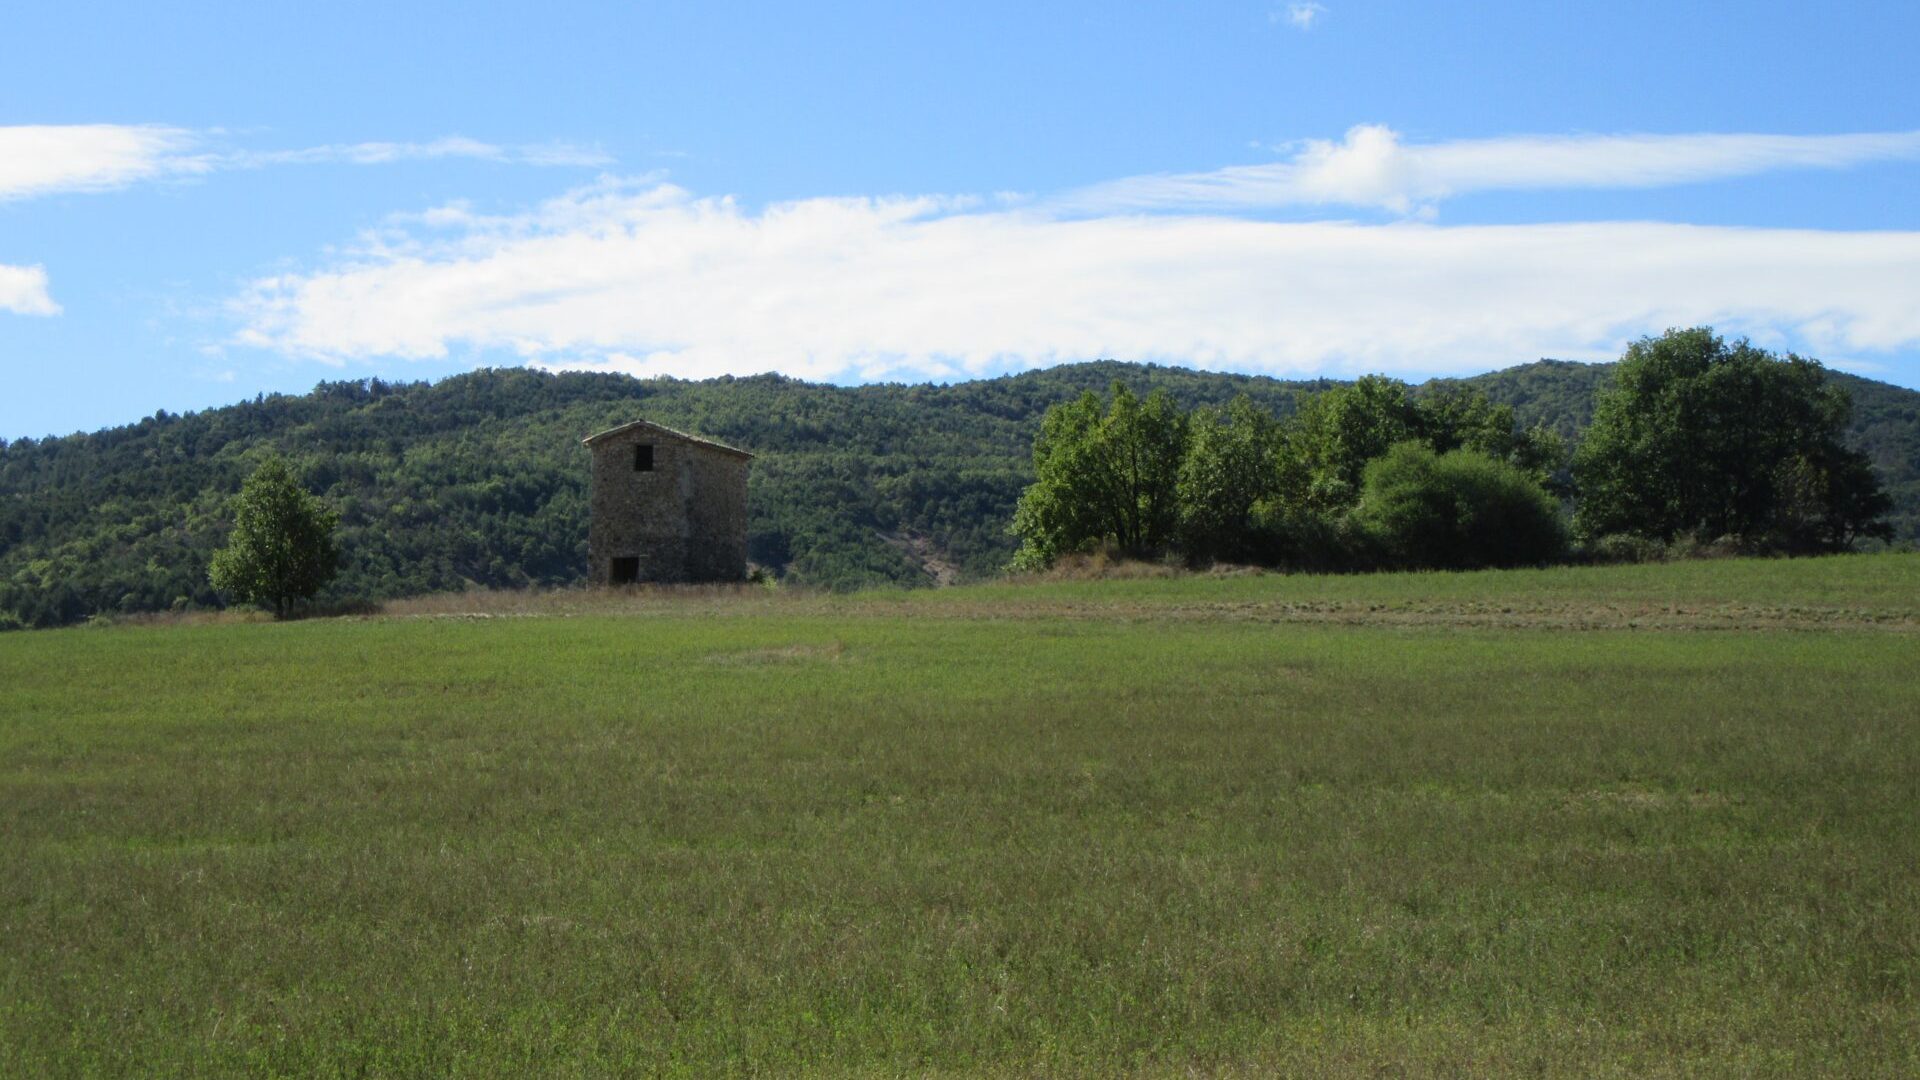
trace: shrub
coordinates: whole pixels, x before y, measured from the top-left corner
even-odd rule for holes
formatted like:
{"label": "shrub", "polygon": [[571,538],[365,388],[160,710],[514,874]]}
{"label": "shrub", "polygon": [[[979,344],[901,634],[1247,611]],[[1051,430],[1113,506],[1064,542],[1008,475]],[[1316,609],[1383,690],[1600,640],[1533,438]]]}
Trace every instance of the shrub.
{"label": "shrub", "polygon": [[1558,506],[1529,471],[1470,449],[1438,454],[1419,442],[1400,443],[1366,467],[1360,501],[1352,517],[1360,530],[1371,537],[1380,557],[1389,565],[1413,568],[1463,569],[1543,564],[1558,559],[1565,550],[1565,531]]}
{"label": "shrub", "polygon": [[1666,562],[1670,557],[1668,544],[1631,533],[1611,533],[1594,540],[1585,547],[1585,556],[1592,561],[1607,564],[1634,564]]}
{"label": "shrub", "polygon": [[1256,515],[1262,547],[1257,551],[1261,562],[1302,572],[1332,573],[1370,570],[1383,562],[1373,536],[1358,524],[1352,514],[1328,514],[1297,510],[1290,512],[1270,502],[1258,509]]}

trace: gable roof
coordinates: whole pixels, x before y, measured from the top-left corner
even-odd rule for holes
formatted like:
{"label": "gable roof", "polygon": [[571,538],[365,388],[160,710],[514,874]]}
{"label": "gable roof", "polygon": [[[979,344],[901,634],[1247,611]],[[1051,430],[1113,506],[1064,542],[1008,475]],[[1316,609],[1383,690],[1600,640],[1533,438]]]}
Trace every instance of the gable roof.
{"label": "gable roof", "polygon": [[582,442],[589,447],[600,441],[638,430],[647,430],[703,447],[749,459],[754,457],[752,453],[711,440],[672,429],[650,421],[638,420],[585,437]]}

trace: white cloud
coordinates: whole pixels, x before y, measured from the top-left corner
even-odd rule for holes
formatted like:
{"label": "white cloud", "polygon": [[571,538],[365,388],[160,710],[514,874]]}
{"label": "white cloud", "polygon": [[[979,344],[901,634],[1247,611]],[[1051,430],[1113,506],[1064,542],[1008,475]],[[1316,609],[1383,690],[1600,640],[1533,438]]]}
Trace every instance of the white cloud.
{"label": "white cloud", "polygon": [[48,280],[44,269],[38,266],[19,266],[0,264],[0,310],[25,315],[57,315],[62,310],[48,293]]}
{"label": "white cloud", "polygon": [[945,199],[809,199],[750,213],[729,199],[696,198],[672,186],[598,184],[516,216],[486,217],[467,211],[373,238],[331,267],[259,280],[236,303],[243,344],[334,361],[368,357],[439,358],[464,350],[509,350],[538,365],[698,377],[774,370],[820,381],[951,378],[1102,356],[1290,374],[1383,369],[1458,373],[1537,356],[1607,358],[1638,334],[1700,323],[1821,352],[1872,353],[1920,346],[1920,305],[1912,304],[1912,282],[1920,279],[1920,233],[1782,230],[1629,223],[1448,227],[1418,224],[1276,223],[1207,216],[1124,215],[1070,219]]}
{"label": "white cloud", "polygon": [[244,168],[285,164],[388,164],[402,161],[462,158],[541,166],[596,166],[610,164],[613,159],[598,149],[559,143],[501,146],[458,136],[450,136],[423,142],[371,142],[326,145],[292,150],[239,152],[218,158],[222,163]]}
{"label": "white cloud", "polygon": [[1792,168],[1844,168],[1877,161],[1920,160],[1920,131],[1809,136],[1742,134],[1519,136],[1407,145],[1395,131],[1380,125],[1354,126],[1341,141],[1308,140],[1286,161],[1206,172],[1133,177],[1088,188],[1062,199],[1061,207],[1098,212],[1133,209],[1223,210],[1304,205],[1343,205],[1380,208],[1402,214],[1421,211],[1448,197],[1479,191],[1560,188],[1641,188],[1722,179]]}
{"label": "white cloud", "polygon": [[213,135],[165,125],[0,125],[0,201],[64,192],[106,190],[144,181],[230,169],[299,164],[337,163],[371,165],[410,160],[465,158],[535,166],[599,166],[612,160],[596,148],[560,143],[501,146],[454,135],[424,142],[371,142],[327,145],[287,150],[224,149]]}
{"label": "white cloud", "polygon": [[[1302,31],[1311,29],[1318,17],[1326,11],[1323,5],[1314,2],[1290,3],[1284,13],[1285,22]],[[1278,11],[1273,14],[1274,21],[1278,21],[1282,16]]]}
{"label": "white cloud", "polygon": [[192,133],[178,128],[159,126],[96,125],[36,125],[0,126],[0,200],[23,198],[60,191],[100,190],[172,174],[205,172],[212,165],[193,151],[198,139]]}

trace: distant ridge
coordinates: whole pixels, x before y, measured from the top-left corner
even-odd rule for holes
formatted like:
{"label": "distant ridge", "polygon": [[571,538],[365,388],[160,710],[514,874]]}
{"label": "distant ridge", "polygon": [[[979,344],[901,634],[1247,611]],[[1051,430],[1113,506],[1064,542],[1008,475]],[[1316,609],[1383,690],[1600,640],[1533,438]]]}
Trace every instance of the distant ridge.
{"label": "distant ridge", "polygon": [[[182,416],[158,414],[127,426],[0,447],[0,625],[57,625],[95,614],[215,605],[204,569],[225,528],[222,504],[268,447],[292,456],[305,482],[341,507],[346,564],[333,587],[335,597],[374,599],[477,585],[505,588],[573,584],[585,576],[586,458],[580,438],[641,416],[705,435],[754,453],[750,557],[795,581],[839,588],[886,582],[921,584],[991,575],[1013,550],[1005,525],[1030,473],[1031,440],[1046,407],[1119,378],[1144,391],[1162,387],[1186,406],[1225,402],[1241,392],[1278,414],[1292,411],[1299,394],[1333,385],[1331,380],[1296,381],[1099,360],[954,385],[827,386],[772,375],[693,381],[513,369],[482,370],[429,383],[339,382]],[[1856,401],[1850,440],[1870,456],[1894,500],[1896,529],[1906,541],[1920,540],[1920,392],[1834,372]],[[1544,360],[1472,377],[1423,383],[1422,392],[1463,383],[1571,436],[1586,423],[1611,366]]]}

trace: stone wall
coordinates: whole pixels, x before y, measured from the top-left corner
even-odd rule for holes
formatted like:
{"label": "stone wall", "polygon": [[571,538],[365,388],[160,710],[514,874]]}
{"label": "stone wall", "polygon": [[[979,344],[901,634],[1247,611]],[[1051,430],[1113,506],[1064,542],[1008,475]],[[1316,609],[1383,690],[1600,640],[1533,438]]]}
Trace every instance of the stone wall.
{"label": "stone wall", "polygon": [[[637,581],[666,583],[744,580],[746,574],[748,458],[657,430],[640,428],[609,435],[590,444],[592,463],[589,539],[589,581],[594,584],[610,584],[616,558],[637,558]],[[635,447],[649,444],[653,446],[653,470],[634,469]]]}

